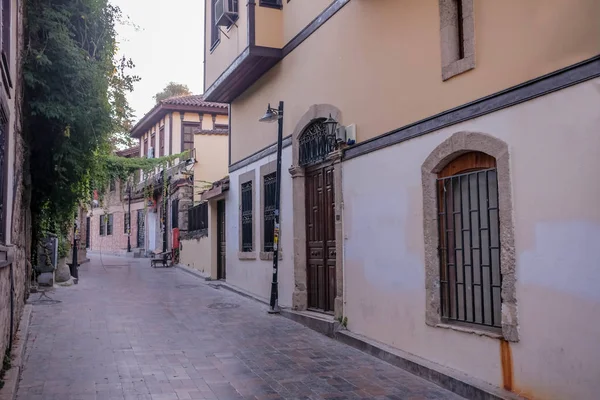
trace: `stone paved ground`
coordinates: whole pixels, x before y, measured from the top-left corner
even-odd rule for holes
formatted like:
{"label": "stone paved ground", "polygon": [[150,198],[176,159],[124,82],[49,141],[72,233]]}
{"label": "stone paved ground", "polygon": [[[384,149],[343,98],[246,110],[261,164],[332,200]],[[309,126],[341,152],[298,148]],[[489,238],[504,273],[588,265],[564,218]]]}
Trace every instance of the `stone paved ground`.
{"label": "stone paved ground", "polygon": [[[280,316],[267,315],[265,306],[222,289],[216,289],[196,278],[176,269],[150,269],[148,261],[103,256],[101,264],[99,257],[80,268],[80,285],[55,289],[47,296],[62,303],[34,305],[25,366],[18,394],[18,400],[193,399],[395,399],[460,399],[456,395],[413,375],[319,334]],[[41,294],[32,294],[30,301],[39,299]]]}

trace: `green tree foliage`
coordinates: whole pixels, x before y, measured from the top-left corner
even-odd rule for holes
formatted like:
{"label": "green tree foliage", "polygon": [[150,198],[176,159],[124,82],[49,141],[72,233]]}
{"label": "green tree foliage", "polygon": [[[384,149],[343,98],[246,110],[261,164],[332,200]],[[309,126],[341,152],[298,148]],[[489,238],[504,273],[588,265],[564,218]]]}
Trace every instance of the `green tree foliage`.
{"label": "green tree foliage", "polygon": [[184,84],[174,83],[176,82],[170,82],[163,90],[155,95],[154,98],[157,104],[166,99],[171,97],[178,96],[190,95],[192,94],[188,86]]}
{"label": "green tree foliage", "polygon": [[127,102],[126,95],[139,78],[128,73],[133,66],[132,60],[115,58],[117,47],[115,26],[121,19],[121,11],[106,0],[27,0],[26,9],[27,26],[23,69],[24,91],[23,127],[29,152],[32,194],[31,201],[34,235],[38,236],[45,228],[65,232],[73,220],[74,212],[79,203],[90,199],[93,188],[104,187],[103,176],[95,173],[108,168],[103,164],[119,143],[119,137],[131,127],[132,111]]}

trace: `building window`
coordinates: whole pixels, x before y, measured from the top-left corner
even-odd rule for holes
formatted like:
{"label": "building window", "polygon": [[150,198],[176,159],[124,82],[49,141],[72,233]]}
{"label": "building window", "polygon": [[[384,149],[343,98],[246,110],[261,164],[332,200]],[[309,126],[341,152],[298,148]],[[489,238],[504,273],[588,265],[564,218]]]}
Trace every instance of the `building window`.
{"label": "building window", "polygon": [[501,290],[499,217],[498,210],[498,187],[495,158],[480,152],[470,152],[458,157],[448,164],[438,175],[437,185],[438,193],[438,222],[439,228],[441,311],[443,320],[455,322],[477,324],[501,329]]}
{"label": "building window", "polygon": [[280,9],[282,8],[282,4],[281,0],[260,0],[259,5],[263,7],[267,7]]}
{"label": "building window", "polygon": [[127,234],[131,232],[129,230],[130,226],[130,217],[131,219],[130,213],[126,212],[125,214],[124,212],[124,234]]}
{"label": "building window", "polygon": [[440,16],[440,27],[442,66],[442,79],[445,80],[474,68],[475,64],[474,21],[474,17],[473,0],[439,0]]}
{"label": "building window", "polygon": [[104,215],[100,215],[100,219],[99,234],[101,236],[105,236],[106,234],[106,216]]}
{"label": "building window", "polygon": [[263,222],[264,226],[263,233],[263,252],[273,252],[274,240],[275,216],[275,210],[276,206],[275,202],[277,178],[275,173],[271,173],[264,176],[263,187],[264,204],[263,217]]}
{"label": "building window", "polygon": [[200,234],[200,236],[208,236],[208,202],[205,202],[193,207],[188,210],[188,232],[196,232]]}
{"label": "building window", "polygon": [[179,210],[179,199],[176,199],[172,200],[172,211],[171,209],[172,222],[171,226],[173,229],[178,228],[179,228],[178,222]]}
{"label": "building window", "polygon": [[110,192],[114,192],[116,189],[116,183],[114,179],[112,179],[109,184],[109,188]]}
{"label": "building window", "polygon": [[155,142],[155,134],[156,133],[152,132],[151,137],[150,147],[152,148],[153,158],[156,153],[155,148],[156,143]]}
{"label": "building window", "polygon": [[12,80],[10,72],[11,50],[12,12],[11,14],[11,0],[2,0],[2,14],[1,19],[2,27],[1,38],[2,42],[1,44],[2,66],[2,78],[5,88],[6,94],[9,95],[9,89],[13,87]]}
{"label": "building window", "polygon": [[334,144],[327,136],[327,128],[324,123],[325,119],[320,119],[315,121],[305,129],[299,138],[299,162],[301,166],[307,166],[313,164],[322,162],[330,152],[334,150]]}
{"label": "building window", "polygon": [[212,51],[218,44],[220,39],[220,32],[218,24],[217,16],[215,11],[218,4],[229,12],[229,17],[225,19],[227,20],[225,25],[228,29],[238,18],[238,4],[239,0],[211,0],[211,46],[210,50]]}
{"label": "building window", "polygon": [[188,150],[190,150],[194,148],[194,131],[198,128],[198,124],[185,124],[183,128],[182,147],[183,151]]}
{"label": "building window", "polygon": [[144,138],[144,144],[143,148],[144,154],[143,152],[143,157],[148,157],[148,140],[147,136],[145,137]]}
{"label": "building window", "polygon": [[161,157],[165,155],[164,147],[165,147],[164,128],[164,126],[160,128],[159,133],[159,156]]}
{"label": "building window", "polygon": [[109,236],[113,234],[113,214],[108,214],[106,218],[106,235]]}
{"label": "building window", "polygon": [[426,309],[426,323],[432,326],[482,334],[515,342],[519,341],[516,286],[514,234],[508,144],[490,135],[473,132],[458,132],[436,147],[422,165],[423,208],[424,228]]}
{"label": "building window", "polygon": [[253,182],[250,181],[241,185],[241,192],[242,204],[241,208],[242,230],[242,252],[253,252]]}

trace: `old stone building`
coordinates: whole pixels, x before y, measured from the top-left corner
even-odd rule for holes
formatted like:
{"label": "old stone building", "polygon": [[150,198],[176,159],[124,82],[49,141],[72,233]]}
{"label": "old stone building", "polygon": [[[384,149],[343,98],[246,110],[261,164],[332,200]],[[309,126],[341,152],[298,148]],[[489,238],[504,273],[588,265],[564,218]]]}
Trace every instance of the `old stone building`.
{"label": "old stone building", "polygon": [[25,141],[22,135],[22,91],[21,50],[23,46],[23,2],[15,0],[3,1],[3,28],[1,38],[1,50],[9,64],[0,63],[0,71],[3,77],[0,92],[0,264],[0,355],[4,355],[6,349],[14,338],[27,296],[31,273],[30,254],[31,232],[30,194],[28,170],[24,167],[26,163]]}

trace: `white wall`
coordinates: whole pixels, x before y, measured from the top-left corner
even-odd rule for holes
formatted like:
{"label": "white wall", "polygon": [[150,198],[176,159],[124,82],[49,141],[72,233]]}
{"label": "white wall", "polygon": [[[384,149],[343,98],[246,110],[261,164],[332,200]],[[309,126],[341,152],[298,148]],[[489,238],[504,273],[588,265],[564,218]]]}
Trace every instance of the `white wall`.
{"label": "white wall", "polygon": [[[226,205],[227,240],[226,279],[228,283],[243,289],[265,300],[269,299],[271,286],[273,261],[259,260],[261,240],[260,199],[260,166],[276,160],[276,154],[273,154],[230,174],[230,188]],[[283,254],[283,259],[279,261],[279,305],[286,307],[291,307],[294,284],[293,277],[293,257],[292,180],[288,170],[291,165],[291,146],[287,146],[282,153],[281,213],[281,250]],[[255,206],[254,223],[256,260],[242,260],[238,259],[239,243],[239,217],[240,207],[239,176],[251,170],[255,171],[255,194],[254,201]]]}
{"label": "white wall", "polygon": [[180,263],[187,266],[198,270],[208,275],[211,275],[211,240],[210,236],[196,239],[185,240],[181,240]]}
{"label": "white wall", "polygon": [[425,283],[421,173],[421,165],[433,149],[457,131],[476,131],[489,134],[506,141],[509,145],[514,209],[517,285],[520,342],[511,344],[512,351],[515,389],[534,398],[555,399],[596,399],[600,390],[600,259],[597,251],[600,241],[600,78],[546,96],[417,138],[344,162],[343,166],[346,302],[349,329],[430,360],[462,371],[498,386],[502,384],[499,340],[445,329],[428,327],[425,323]]}

